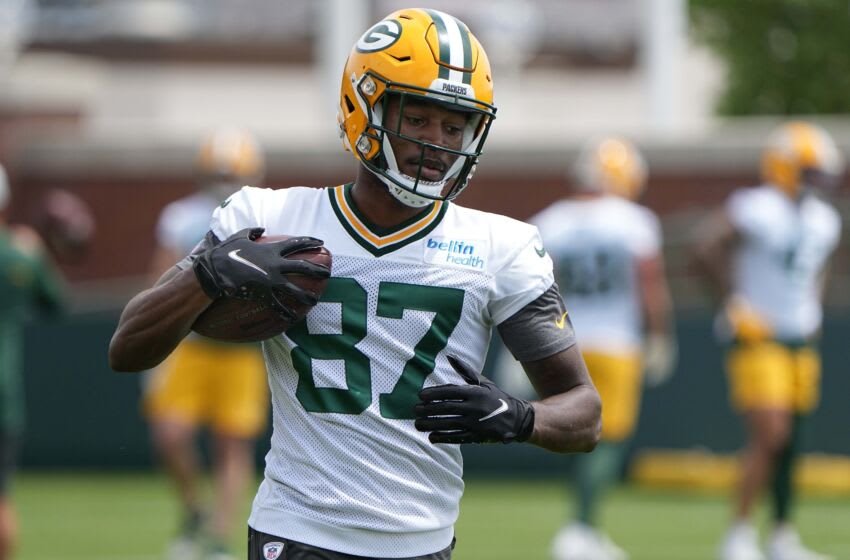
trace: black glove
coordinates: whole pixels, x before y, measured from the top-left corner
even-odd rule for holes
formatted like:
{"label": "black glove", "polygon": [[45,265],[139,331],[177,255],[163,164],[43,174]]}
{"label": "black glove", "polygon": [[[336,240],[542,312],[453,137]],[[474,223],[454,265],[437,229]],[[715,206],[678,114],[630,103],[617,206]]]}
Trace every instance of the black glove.
{"label": "black glove", "polygon": [[256,242],[264,233],[264,228],[247,228],[235,233],[219,244],[206,250],[197,257],[193,264],[193,269],[204,292],[213,299],[224,296],[253,300],[265,301],[289,320],[295,316],[294,311],[282,300],[288,296],[298,303],[311,306],[317,303],[316,295],[289,282],[286,275],[293,274],[316,278],[327,278],[331,274],[328,268],[308,261],[287,258],[288,256],[301,251],[320,248],[324,241],[310,237],[294,237],[280,241],[265,243]]}
{"label": "black glove", "polygon": [[534,409],[529,402],[510,396],[490,381],[476,373],[453,356],[448,356],[449,363],[470,385],[441,385],[423,389],[419,394],[421,401],[414,406],[415,426],[418,431],[430,432],[429,439],[432,443],[484,443],[524,441],[530,437],[534,424]]}

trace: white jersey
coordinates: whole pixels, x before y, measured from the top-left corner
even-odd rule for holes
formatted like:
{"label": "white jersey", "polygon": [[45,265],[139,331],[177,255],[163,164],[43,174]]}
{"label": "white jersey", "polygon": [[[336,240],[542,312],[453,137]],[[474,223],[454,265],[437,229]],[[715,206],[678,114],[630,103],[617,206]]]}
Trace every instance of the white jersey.
{"label": "white jersey", "polygon": [[636,266],[638,260],[657,255],[660,249],[660,227],[657,217],[647,208],[613,195],[587,199],[564,199],[553,204],[529,220],[538,227],[546,247],[555,263],[556,279],[568,310],[581,348],[607,352],[630,352],[639,350],[642,339],[643,322]]}
{"label": "white jersey", "polygon": [[830,255],[836,247],[840,237],[841,222],[837,211],[825,202],[814,196],[804,196],[798,201],[794,201],[771,185],[738,190],[727,200],[726,211],[732,223],[742,236],[743,242],[734,257],[732,274],[733,292],[742,295],[771,326],[778,339],[806,339],[819,329],[822,318],[819,278]]}
{"label": "white jersey", "polygon": [[450,545],[463,487],[461,446],[429,443],[427,435],[414,428],[412,408],[422,387],[465,381],[448,365],[446,354],[455,355],[479,371],[483,367],[492,329],[544,293],[553,283],[552,264],[534,227],[511,219],[440,202],[392,231],[371,225],[352,205],[348,186],[325,189],[295,187],[282,190],[244,188],[214,212],[211,229],[221,240],[250,225],[266,227],[266,235],[293,234],[320,237],[333,255],[332,276],[319,304],[299,323],[284,334],[263,343],[273,402],[273,434],[264,476],[248,523],[256,530],[325,548],[368,557],[408,557],[432,553]]}
{"label": "white jersey", "polygon": [[205,192],[198,192],[173,202],[166,206],[160,215],[156,231],[157,242],[160,246],[168,248],[181,256],[188,255],[203,238],[209,229],[210,216],[221,201]]}

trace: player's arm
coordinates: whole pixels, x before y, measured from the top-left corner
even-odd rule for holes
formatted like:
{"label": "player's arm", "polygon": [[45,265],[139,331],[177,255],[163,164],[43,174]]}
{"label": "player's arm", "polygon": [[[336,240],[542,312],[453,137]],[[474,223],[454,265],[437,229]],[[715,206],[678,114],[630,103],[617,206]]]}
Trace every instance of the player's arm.
{"label": "player's arm", "polygon": [[695,242],[692,257],[692,262],[695,270],[707,283],[715,299],[719,303],[726,301],[731,292],[731,269],[732,255],[740,240],[740,234],[726,212],[721,210],[711,214],[696,230]]}
{"label": "player's arm", "polygon": [[662,383],[668,379],[672,373],[676,359],[677,349],[672,327],[672,301],[666,277],[663,255],[657,252],[639,259],[636,263],[639,295],[646,334],[644,346],[644,369],[648,384],[655,386]]}
{"label": "player's arm", "polygon": [[212,234],[193,252],[194,258],[190,257],[191,267],[178,266],[167,271],[151,289],[141,292],[129,302],[122,313],[109,347],[110,366],[116,371],[141,371],[155,366],[164,360],[190,330],[195,320],[213,300],[223,296],[265,301],[283,315],[294,316],[293,310],[287,308],[273,292],[282,291],[304,304],[315,304],[315,296],[294,285],[286,278],[286,274],[297,274],[311,277],[328,278],[330,272],[326,267],[287,257],[292,254],[322,246],[322,241],[308,237],[295,237],[271,243],[254,243],[263,233],[263,228],[249,228],[237,232],[220,243]]}
{"label": "player's arm", "polygon": [[554,283],[544,294],[498,326],[499,332],[507,347],[521,363],[542,400],[530,402],[511,396],[455,358],[449,356],[449,363],[468,383],[464,385],[442,385],[423,389],[420,393],[421,402],[414,407],[417,430],[428,432],[432,443],[473,443],[526,441],[553,451],[564,452],[591,451],[599,439],[601,407],[599,396],[589,377],[585,365],[575,344],[575,337],[557,287]]}
{"label": "player's arm", "polygon": [[38,266],[36,288],[36,300],[40,312],[50,316],[54,316],[66,312],[67,308],[66,284],[63,276],[50,259],[46,257],[37,264]]}
{"label": "player's arm", "polygon": [[817,276],[817,292],[819,301],[823,303],[830,282],[832,265],[830,261],[828,260],[819,272]]}
{"label": "player's arm", "polygon": [[672,302],[665,273],[664,259],[660,252],[638,260],[636,264],[641,305],[643,312],[645,327],[648,334],[669,335],[671,331]]}
{"label": "player's arm", "polygon": [[[211,242],[205,239],[186,260],[165,270],[151,288],[140,293],[131,299],[123,310],[109,348],[109,358],[111,369],[118,371],[140,371],[154,367],[166,358],[186,335],[197,317],[213,300],[202,288],[190,263],[201,253],[210,248]],[[162,268],[162,261],[156,258],[151,269]]]}
{"label": "player's arm", "polygon": [[[149,274],[154,289],[159,288],[168,292],[177,288],[177,304],[186,304],[191,305],[197,301],[191,295],[182,294],[181,287],[183,283],[174,279],[187,269],[191,272],[191,264],[198,255],[210,247],[212,243],[212,239],[203,239],[193,250],[188,257],[180,253],[173,247],[162,242],[158,243],[153,253],[149,269]],[[146,296],[148,292],[143,292],[130,302],[124,312],[130,316],[144,321],[144,315],[138,314],[135,308],[136,300]],[[209,302],[202,298],[198,298],[197,303],[202,305],[201,312]],[[197,283],[186,282],[184,287],[191,291]],[[191,309],[189,326],[198,314]],[[188,330],[178,337],[178,341],[183,338]],[[173,318],[180,321],[179,312]],[[191,280],[192,275],[187,275],[186,279]],[[154,357],[157,362],[162,360]],[[167,351],[165,357],[171,352]],[[141,309],[148,309],[146,306]],[[153,307],[148,310],[155,310]]]}
{"label": "player's arm", "polygon": [[831,283],[833,263],[839,246],[841,242],[841,233],[839,230],[835,243],[824,262],[817,276],[817,286],[819,301],[823,304],[827,291]]}
{"label": "player's arm", "polygon": [[66,306],[66,291],[64,279],[61,272],[55,265],[40,234],[30,226],[22,225],[15,225],[10,228],[12,245],[29,256],[32,268],[31,272],[34,277],[32,296],[36,304],[38,311],[46,315],[55,315],[64,311]]}
{"label": "player's arm", "polygon": [[729,331],[729,335],[741,340],[755,342],[772,336],[772,328],[761,315],[742,295],[735,293],[732,282],[733,254],[743,240],[743,235],[733,221],[728,211],[715,211],[696,231],[697,239],[693,255],[693,262],[698,273],[707,281],[717,304],[722,310],[723,326]]}
{"label": "player's arm", "polygon": [[528,441],[538,446],[557,452],[587,452],[595,448],[601,429],[601,403],[598,393],[591,380],[577,345],[574,331],[557,286],[554,282],[546,292],[498,326],[500,336],[516,359],[521,363],[540,400],[530,403],[534,410],[534,427]]}
{"label": "player's arm", "polygon": [[541,400],[531,403],[536,414],[533,431],[528,441],[538,446],[557,452],[588,452],[593,450],[598,440],[601,428],[601,403],[598,393],[592,383],[577,345],[573,344],[569,348],[549,357],[534,361],[521,363]]}

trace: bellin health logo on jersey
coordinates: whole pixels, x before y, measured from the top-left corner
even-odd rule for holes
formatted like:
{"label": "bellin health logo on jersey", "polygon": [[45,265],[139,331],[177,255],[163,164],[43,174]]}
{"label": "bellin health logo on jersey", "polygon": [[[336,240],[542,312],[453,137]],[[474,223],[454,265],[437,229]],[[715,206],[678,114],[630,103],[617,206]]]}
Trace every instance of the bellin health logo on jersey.
{"label": "bellin health logo on jersey", "polygon": [[427,238],[424,257],[425,262],[432,264],[444,264],[484,270],[488,242],[481,240],[457,240],[440,237]]}

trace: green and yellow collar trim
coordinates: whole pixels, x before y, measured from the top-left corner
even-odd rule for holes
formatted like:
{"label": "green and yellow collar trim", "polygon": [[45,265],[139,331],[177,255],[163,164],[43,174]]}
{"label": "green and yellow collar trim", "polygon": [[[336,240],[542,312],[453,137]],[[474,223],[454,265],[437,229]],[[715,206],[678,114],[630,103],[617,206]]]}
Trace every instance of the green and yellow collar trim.
{"label": "green and yellow collar trim", "polygon": [[328,189],[331,206],[341,224],[354,240],[373,255],[380,256],[391,252],[420,239],[433,230],[441,221],[448,207],[448,203],[437,201],[427,207],[420,213],[392,228],[385,228],[374,225],[356,208],[351,197],[352,183]]}

